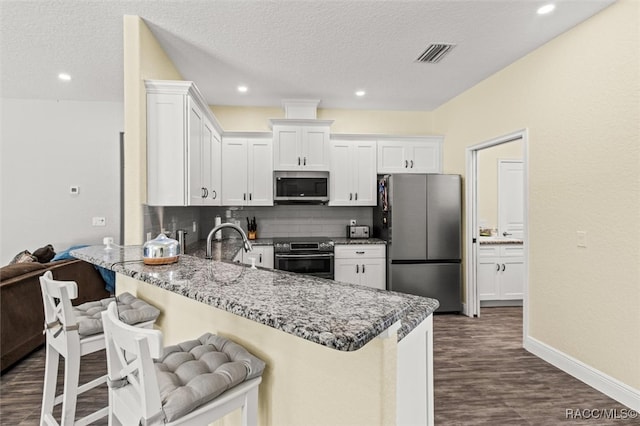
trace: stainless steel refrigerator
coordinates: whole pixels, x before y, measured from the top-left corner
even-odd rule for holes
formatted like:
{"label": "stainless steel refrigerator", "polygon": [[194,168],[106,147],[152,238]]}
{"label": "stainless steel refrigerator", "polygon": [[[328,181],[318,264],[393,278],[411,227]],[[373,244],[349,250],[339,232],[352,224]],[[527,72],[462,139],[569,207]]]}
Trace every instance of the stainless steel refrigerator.
{"label": "stainless steel refrigerator", "polygon": [[437,312],[459,312],[461,308],[461,278],[462,274],[461,255],[462,211],[461,177],[457,175],[435,174],[398,174],[378,176],[378,203],[373,216],[373,231],[375,237],[387,240],[387,289],[407,293],[438,299],[441,304]]}

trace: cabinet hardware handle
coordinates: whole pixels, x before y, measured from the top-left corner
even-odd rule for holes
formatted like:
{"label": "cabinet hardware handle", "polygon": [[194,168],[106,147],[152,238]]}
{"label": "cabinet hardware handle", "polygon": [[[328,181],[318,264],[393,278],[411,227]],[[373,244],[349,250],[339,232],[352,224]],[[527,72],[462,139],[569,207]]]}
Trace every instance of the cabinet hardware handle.
{"label": "cabinet hardware handle", "polygon": [[409,161],[405,160],[405,168],[408,168],[408,162]]}
{"label": "cabinet hardware handle", "polygon": [[355,193],[355,198],[356,202],[358,199],[358,195],[359,194]]}
{"label": "cabinet hardware handle", "polygon": [[303,165],[307,166],[306,165],[306,157],[304,157],[303,161]]}
{"label": "cabinet hardware handle", "polygon": [[356,254],[363,254],[366,252],[364,251],[356,251]]}
{"label": "cabinet hardware handle", "polygon": [[512,235],[512,233],[509,233],[505,231],[504,233],[503,231],[503,236],[506,237]]}
{"label": "cabinet hardware handle", "polygon": [[201,187],[201,198],[204,198],[205,197],[204,193],[205,195],[205,188],[203,187]]}
{"label": "cabinet hardware handle", "polygon": [[497,267],[497,271],[500,271],[500,264],[496,264]]}
{"label": "cabinet hardware handle", "polygon": [[246,193],[243,193],[243,200],[246,201]]}
{"label": "cabinet hardware handle", "polygon": [[365,273],[365,266],[363,263],[362,268],[362,273]]}
{"label": "cabinet hardware handle", "polygon": [[352,193],[350,193],[349,201],[350,200],[351,201],[353,197],[352,198]]}
{"label": "cabinet hardware handle", "polygon": [[504,272],[506,268],[505,264],[502,264],[502,271]]}
{"label": "cabinet hardware handle", "polygon": [[299,156],[298,158],[298,163],[299,167],[301,165],[301,161]]}
{"label": "cabinet hardware handle", "polygon": [[259,257],[259,262],[262,263],[262,255],[260,252]]}
{"label": "cabinet hardware handle", "polygon": [[217,197],[217,193],[214,189],[213,192],[212,199],[216,199]]}
{"label": "cabinet hardware handle", "polygon": [[410,160],[410,168],[413,168],[414,166],[414,161],[412,160]]}
{"label": "cabinet hardware handle", "polygon": [[206,199],[209,195],[209,191],[206,187],[205,189],[205,193],[206,197],[205,197]]}
{"label": "cabinet hardware handle", "polygon": [[252,193],[249,193],[249,199],[251,202],[252,198]]}
{"label": "cabinet hardware handle", "polygon": [[359,273],[359,265],[356,265],[356,273]]}

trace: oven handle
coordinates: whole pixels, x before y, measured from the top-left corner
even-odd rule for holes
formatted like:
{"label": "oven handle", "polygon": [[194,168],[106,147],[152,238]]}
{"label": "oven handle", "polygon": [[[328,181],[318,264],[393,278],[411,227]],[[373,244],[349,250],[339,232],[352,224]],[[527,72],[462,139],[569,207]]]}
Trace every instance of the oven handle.
{"label": "oven handle", "polygon": [[277,258],[319,258],[334,257],[334,254],[280,254],[276,253],[275,256]]}

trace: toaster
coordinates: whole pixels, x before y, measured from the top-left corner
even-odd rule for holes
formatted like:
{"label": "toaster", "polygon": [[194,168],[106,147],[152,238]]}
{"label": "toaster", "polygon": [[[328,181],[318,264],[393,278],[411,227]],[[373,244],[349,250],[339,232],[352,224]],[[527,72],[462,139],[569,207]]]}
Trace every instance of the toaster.
{"label": "toaster", "polygon": [[369,226],[357,225],[347,225],[346,230],[347,228],[347,238],[360,239],[364,239],[369,238],[370,234],[370,230]]}

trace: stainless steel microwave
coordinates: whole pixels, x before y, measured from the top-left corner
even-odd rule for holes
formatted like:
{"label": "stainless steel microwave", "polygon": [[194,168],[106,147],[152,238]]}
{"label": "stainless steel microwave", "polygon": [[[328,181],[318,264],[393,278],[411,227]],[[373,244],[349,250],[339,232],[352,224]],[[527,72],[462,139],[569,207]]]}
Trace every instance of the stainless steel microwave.
{"label": "stainless steel microwave", "polygon": [[326,204],[329,200],[329,172],[287,171],[276,171],[274,174],[274,203],[279,204]]}

